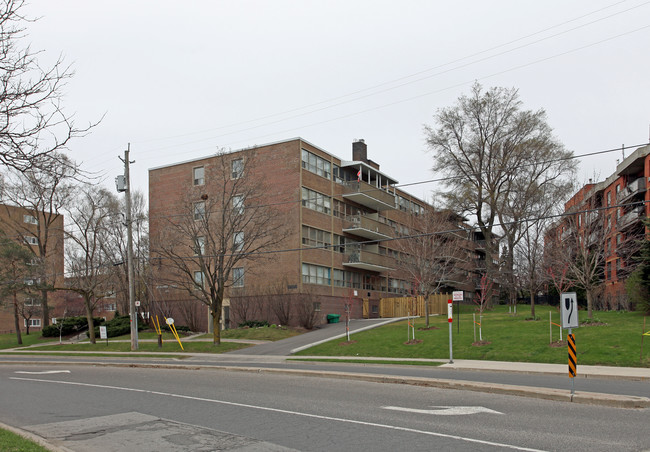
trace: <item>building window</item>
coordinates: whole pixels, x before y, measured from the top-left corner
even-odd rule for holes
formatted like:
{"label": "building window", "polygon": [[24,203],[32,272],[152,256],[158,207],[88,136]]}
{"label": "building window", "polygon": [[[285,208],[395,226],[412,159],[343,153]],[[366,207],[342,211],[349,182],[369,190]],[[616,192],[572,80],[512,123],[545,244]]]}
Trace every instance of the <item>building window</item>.
{"label": "building window", "polygon": [[[36,318],[34,319],[29,319],[29,327],[40,327],[41,325],[41,320],[40,318]],[[27,320],[24,319],[24,326],[27,326]]]}
{"label": "building window", "polygon": [[200,236],[195,238],[194,251],[195,255],[201,255],[201,256],[205,254],[205,238],[204,236]]}
{"label": "building window", "polygon": [[36,298],[29,297],[24,300],[24,306],[41,306],[41,302],[40,299]]}
{"label": "building window", "polygon": [[331,233],[329,232],[317,229],[307,226],[302,225],[302,243],[307,246],[314,247],[327,247],[331,245]]}
{"label": "building window", "polygon": [[232,203],[233,211],[237,214],[243,214],[244,212],[244,196],[242,195],[234,195],[232,199]]}
{"label": "building window", "polygon": [[313,302],[313,308],[314,312],[320,312],[321,310],[321,302]]}
{"label": "building window", "polygon": [[238,179],[242,177],[243,176],[244,166],[244,162],[243,158],[239,158],[231,161],[231,178],[234,179]]}
{"label": "building window", "polygon": [[302,275],[303,283],[312,284],[327,285],[331,285],[331,269],[327,267],[302,263]]}
{"label": "building window", "polygon": [[24,223],[33,224],[38,224],[38,222],[37,218],[32,215],[26,215],[28,214],[24,215]]}
{"label": "building window", "polygon": [[302,205],[306,207],[323,213],[330,214],[331,212],[331,199],[330,197],[309,189],[302,187]]}
{"label": "building window", "polygon": [[38,240],[36,237],[30,236],[26,236],[24,239],[26,244],[33,245],[38,245]]}
{"label": "building window", "polygon": [[330,162],[306,150],[302,149],[302,167],[309,171],[329,179],[331,174],[330,168],[331,168]]}
{"label": "building window", "polygon": [[116,304],[114,303],[109,303],[104,305],[104,310],[108,312],[115,312],[116,310]]}
{"label": "building window", "polygon": [[607,206],[610,206],[611,204],[611,191],[607,193]]}
{"label": "building window", "polygon": [[232,273],[233,287],[244,287],[244,268],[242,267],[237,267],[232,269]]}
{"label": "building window", "polygon": [[197,186],[200,185],[204,185],[205,181],[204,177],[205,175],[205,170],[203,166],[199,167],[193,168],[193,185]]}
{"label": "building window", "polygon": [[243,231],[239,231],[234,233],[233,238],[233,250],[236,251],[242,251],[242,250],[244,246],[244,233]]}
{"label": "building window", "polygon": [[205,219],[205,212],[206,214],[205,205],[205,201],[201,201],[199,202],[194,203],[194,220],[200,220]]}
{"label": "building window", "polygon": [[199,287],[204,287],[204,276],[203,272],[199,271],[195,271],[194,274],[194,283]]}

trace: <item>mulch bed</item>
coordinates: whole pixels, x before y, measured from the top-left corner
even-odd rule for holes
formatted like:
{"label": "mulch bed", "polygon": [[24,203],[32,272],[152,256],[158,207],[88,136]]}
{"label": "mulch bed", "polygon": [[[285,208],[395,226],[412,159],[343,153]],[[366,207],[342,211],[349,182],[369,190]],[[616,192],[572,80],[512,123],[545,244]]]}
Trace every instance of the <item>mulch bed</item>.
{"label": "mulch bed", "polygon": [[550,347],[555,348],[565,347],[567,346],[567,342],[565,341],[556,341],[549,344]]}
{"label": "mulch bed", "polygon": [[418,332],[419,331],[436,330],[440,328],[435,326],[431,326],[429,327],[422,327],[418,328]]}
{"label": "mulch bed", "polygon": [[423,340],[410,340],[406,342],[405,341],[404,345],[413,345],[418,344],[423,342]]}
{"label": "mulch bed", "polygon": [[491,342],[489,341],[478,341],[473,343],[472,342],[472,346],[483,346],[491,344]]}
{"label": "mulch bed", "polygon": [[339,343],[339,346],[345,346],[357,343],[357,341],[355,340],[350,340],[352,341],[347,341]]}

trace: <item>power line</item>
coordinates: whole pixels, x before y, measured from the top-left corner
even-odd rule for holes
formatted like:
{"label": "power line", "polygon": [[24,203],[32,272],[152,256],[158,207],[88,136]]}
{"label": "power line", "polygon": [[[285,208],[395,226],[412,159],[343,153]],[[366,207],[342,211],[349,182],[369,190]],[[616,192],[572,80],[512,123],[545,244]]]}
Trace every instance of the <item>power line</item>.
{"label": "power line", "polygon": [[[553,160],[534,162],[515,166],[510,169],[513,170],[520,169],[528,166],[552,163],[582,158],[596,155],[600,155],[613,152],[618,152],[629,149],[642,147],[650,144],[649,142],[640,144],[625,146],[575,155],[571,155],[566,157]],[[245,208],[255,209],[280,206],[313,201],[315,201],[319,198],[310,198],[302,199],[297,200],[281,201],[264,204],[252,205],[244,205]],[[400,188],[426,184],[444,182],[458,178],[453,176],[442,177],[409,183],[397,184],[393,187]],[[180,212],[179,214],[170,214],[166,215],[160,214],[150,218],[158,219],[165,218],[180,218],[188,215]],[[377,188],[369,190],[362,190],[356,193],[373,193],[383,189]],[[215,213],[220,211],[217,206],[209,210],[210,213]]]}

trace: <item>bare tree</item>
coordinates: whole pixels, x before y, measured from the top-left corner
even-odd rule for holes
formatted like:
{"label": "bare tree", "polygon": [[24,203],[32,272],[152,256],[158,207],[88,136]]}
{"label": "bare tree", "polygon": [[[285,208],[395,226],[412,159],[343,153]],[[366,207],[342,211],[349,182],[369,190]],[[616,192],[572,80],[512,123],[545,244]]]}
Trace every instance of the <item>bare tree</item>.
{"label": "bare tree", "polygon": [[59,151],[64,151],[71,139],[81,136],[88,132],[92,125],[82,128],[76,126],[72,117],[66,114],[62,107],[63,88],[66,82],[73,74],[69,66],[65,66],[62,58],[57,59],[52,66],[46,67],[40,64],[37,57],[40,52],[20,44],[25,35],[24,24],[30,21],[23,14],[24,0],[5,0],[0,7],[0,164],[22,171],[38,168],[46,169],[54,162],[61,164]]}
{"label": "bare tree", "polygon": [[530,221],[523,229],[524,232],[521,240],[517,243],[513,257],[516,264],[515,266],[516,270],[515,274],[521,285],[528,292],[531,308],[531,317],[535,319],[535,295],[544,285],[548,281],[548,277],[544,267],[544,239],[547,228],[547,221],[540,219]]}
{"label": "bare tree", "polygon": [[258,203],[267,190],[263,168],[258,163],[255,150],[251,149],[233,154],[228,154],[222,151],[212,160],[213,164],[205,167],[205,185],[192,187],[176,214],[160,220],[163,224],[159,234],[152,243],[152,256],[161,258],[163,269],[161,273],[163,278],[183,289],[193,298],[209,307],[212,317],[214,344],[220,344],[220,322],[224,296],[230,288],[243,287],[254,262],[271,256],[268,252],[281,243],[286,234],[277,214],[278,206],[265,206]]}
{"label": "bare tree", "polygon": [[42,326],[48,326],[50,320],[48,296],[56,284],[60,284],[63,277],[63,256],[64,224],[61,212],[73,198],[74,184],[79,175],[79,170],[75,163],[62,154],[54,153],[52,163],[46,168],[33,168],[22,173],[12,172],[8,173],[5,182],[4,196],[11,205],[21,207],[32,217],[32,221],[25,221],[22,215],[18,216],[8,214],[1,221],[25,241],[29,236],[36,239],[35,245],[29,248],[41,271],[38,287],[42,301]]}
{"label": "bare tree", "polygon": [[308,330],[310,330],[314,328],[318,322],[320,315],[320,311],[317,307],[314,296],[310,291],[305,293],[301,294],[296,305],[298,320],[301,326]]}
{"label": "bare tree", "polygon": [[270,307],[270,309],[278,320],[280,325],[289,325],[294,313],[294,308],[291,296],[287,295],[284,289],[286,286],[286,278],[271,285],[266,289],[267,303]]}
{"label": "bare tree", "polygon": [[108,225],[113,219],[112,214],[115,210],[116,198],[105,189],[88,186],[82,190],[68,216],[70,224],[66,231],[68,242],[66,249],[66,264],[70,276],[66,284],[67,289],[80,294],[83,298],[88,322],[90,342],[95,344],[95,337],[93,321],[93,313],[99,302],[111,291],[110,284],[114,263],[113,254],[106,249],[108,238]]}
{"label": "bare tree", "polygon": [[[148,220],[146,203],[144,194],[140,191],[132,192],[131,208],[131,216],[134,234],[133,240],[134,252],[134,279],[135,299],[142,302],[142,306],[147,312],[151,312],[149,300],[149,288],[147,282],[148,250]],[[107,224],[107,241],[105,245],[108,251],[113,254],[112,260],[116,263],[122,263],[125,265],[117,265],[113,266],[115,287],[120,303],[120,308],[124,313],[129,311],[128,285],[127,246],[127,225],[125,220],[126,202],[124,198],[110,205],[115,209],[110,215],[114,219]]]}
{"label": "bare tree", "polygon": [[425,209],[424,213],[417,216],[411,216],[408,226],[409,230],[409,237],[398,240],[398,247],[401,252],[399,260],[400,268],[408,274],[413,282],[417,294],[423,296],[425,300],[425,315],[426,327],[429,328],[429,305],[428,300],[430,295],[436,293],[445,285],[452,285],[460,283],[460,263],[465,260],[461,237],[456,234],[457,225],[453,221],[455,215],[448,211],[436,211],[432,209]]}
{"label": "bare tree", "polygon": [[[516,89],[493,88],[483,91],[481,84],[475,83],[469,96],[461,96],[454,106],[439,110],[435,116],[436,128],[425,126],[428,148],[435,153],[434,170],[448,176],[445,183],[450,190],[444,193],[447,205],[450,209],[475,217],[479,230],[485,237],[487,274],[494,281],[497,277],[497,268],[494,263],[499,254],[495,235],[499,230],[498,219],[501,223],[524,218],[528,209],[513,208],[522,197],[535,196],[528,189],[528,185],[536,189],[547,180],[551,181],[564,171],[553,158],[569,155],[553,137],[551,128],[547,124],[544,110],[524,111]],[[508,239],[507,265],[516,241],[514,236]]]}
{"label": "bare tree", "polygon": [[31,275],[31,270],[29,265],[31,258],[31,253],[24,247],[4,235],[0,237],[0,301],[3,301],[10,296],[13,307],[14,319],[18,345],[22,345],[22,339],[20,325],[20,306],[19,295],[25,292],[29,286],[28,279]]}

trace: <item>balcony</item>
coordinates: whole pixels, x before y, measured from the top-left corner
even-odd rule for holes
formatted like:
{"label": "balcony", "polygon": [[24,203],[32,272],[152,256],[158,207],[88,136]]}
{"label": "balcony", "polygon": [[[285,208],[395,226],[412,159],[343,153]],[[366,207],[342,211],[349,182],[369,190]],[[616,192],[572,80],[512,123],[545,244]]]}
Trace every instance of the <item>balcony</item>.
{"label": "balcony", "polygon": [[636,195],[644,192],[646,188],[645,177],[640,177],[635,180],[629,184],[620,191],[617,196],[617,203],[622,203],[626,201]]}
{"label": "balcony", "polygon": [[387,256],[365,250],[363,248],[359,249],[358,248],[354,250],[346,253],[343,263],[344,267],[360,269],[377,272],[384,272],[394,269],[388,266],[389,260]]}
{"label": "balcony", "polygon": [[345,191],[342,197],[377,211],[392,209],[396,209],[395,195],[391,193],[386,189],[377,187],[363,181],[351,181],[344,183]]}
{"label": "balcony", "polygon": [[393,229],[388,225],[366,215],[351,215],[344,219],[343,231],[357,236],[373,240],[383,240],[390,239],[393,235]]}
{"label": "balcony", "polygon": [[645,216],[645,208],[642,204],[641,206],[634,207],[631,211],[620,217],[617,221],[617,230],[623,230],[637,223],[642,221]]}

